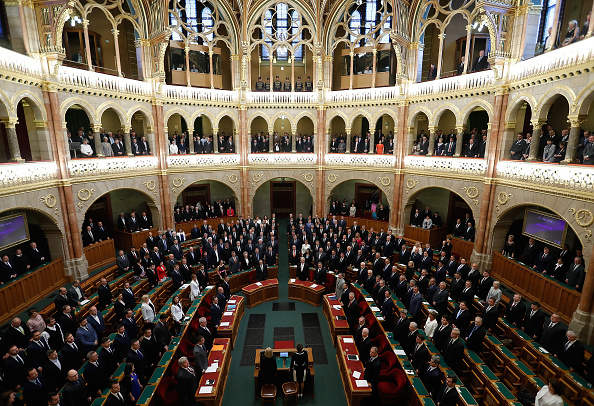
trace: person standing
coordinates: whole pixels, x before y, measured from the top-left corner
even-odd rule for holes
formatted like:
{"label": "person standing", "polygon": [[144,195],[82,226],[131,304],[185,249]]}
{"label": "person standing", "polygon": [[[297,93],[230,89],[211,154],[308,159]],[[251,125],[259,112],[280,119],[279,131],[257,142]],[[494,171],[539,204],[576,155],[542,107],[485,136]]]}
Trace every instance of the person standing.
{"label": "person standing", "polygon": [[293,380],[298,384],[298,397],[303,398],[304,385],[306,380],[308,364],[308,352],[303,349],[303,343],[297,343],[296,348],[296,352],[292,356],[290,366],[290,370],[293,376]]}

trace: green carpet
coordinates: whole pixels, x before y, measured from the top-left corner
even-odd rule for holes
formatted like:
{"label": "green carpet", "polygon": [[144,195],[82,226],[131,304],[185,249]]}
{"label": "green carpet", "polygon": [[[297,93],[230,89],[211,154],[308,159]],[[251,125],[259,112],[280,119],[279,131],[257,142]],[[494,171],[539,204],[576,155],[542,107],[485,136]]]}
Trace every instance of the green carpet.
{"label": "green carpet", "polygon": [[[254,367],[240,366],[244,343],[250,314],[266,314],[264,342],[263,348],[274,347],[273,334],[275,327],[294,327],[295,343],[299,342],[306,343],[303,331],[302,313],[318,313],[328,364],[317,365],[314,358],[315,384],[315,398],[306,397],[298,400],[298,404],[343,406],[347,404],[336,358],[336,350],[333,346],[327,321],[323,313],[322,306],[315,307],[299,301],[295,301],[295,311],[272,311],[272,305],[276,301],[269,301],[250,309],[246,307],[244,316],[239,328],[235,347],[232,353],[232,360],[222,404],[224,406],[237,406],[238,402],[242,405],[261,405],[261,400],[255,400]],[[282,219],[279,224],[279,302],[288,302],[288,282],[289,278],[287,249],[286,220]],[[281,388],[278,389],[276,405],[284,405],[284,400]]]}

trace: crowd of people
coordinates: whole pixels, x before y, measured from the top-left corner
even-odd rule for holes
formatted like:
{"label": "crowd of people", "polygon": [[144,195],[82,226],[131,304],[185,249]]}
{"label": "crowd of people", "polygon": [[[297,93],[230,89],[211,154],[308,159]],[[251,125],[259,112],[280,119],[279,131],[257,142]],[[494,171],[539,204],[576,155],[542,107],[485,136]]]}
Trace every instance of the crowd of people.
{"label": "crowd of people", "polygon": [[[270,77],[267,77],[266,82],[263,82],[261,77],[259,76],[254,89],[257,92],[267,92],[271,91],[280,92],[292,92],[292,84],[290,78],[286,76],[285,83],[281,82],[280,77],[277,75],[271,86]],[[295,84],[294,92],[313,92],[313,83],[310,76],[307,76],[306,82],[302,82],[299,75]]]}
{"label": "crowd of people", "polygon": [[365,217],[365,212],[369,212],[373,220],[389,221],[389,205],[384,206],[380,201],[379,193],[372,193],[365,201],[364,207],[359,207],[358,209],[354,198],[349,205],[347,198],[343,198],[342,202],[338,199],[333,199],[330,203],[329,214],[334,216]]}
{"label": "crowd of people", "polygon": [[[187,132],[183,132],[179,135],[176,130],[168,139],[169,143],[168,151],[170,155],[185,154],[191,154],[190,141]],[[213,135],[200,135],[195,133],[192,138],[193,153],[198,154],[211,154],[215,152],[215,147],[213,139]],[[224,131],[218,135],[216,148],[219,153],[235,153],[235,145],[233,135],[226,135]]]}
{"label": "crowd of people", "polygon": [[235,204],[234,199],[228,198],[221,199],[217,198],[211,203],[207,201],[203,204],[200,200],[194,205],[187,204],[184,206],[177,201],[174,207],[174,219],[175,223],[181,223],[211,218],[230,216],[235,216]]}
{"label": "crowd of people", "polygon": [[50,256],[43,251],[37,244],[36,242],[30,242],[24,254],[22,248],[17,247],[11,257],[7,252],[0,254],[0,285],[7,283],[32,270],[50,261]]}
{"label": "crowd of people", "polygon": [[[351,139],[350,153],[367,153],[371,152],[377,154],[394,154],[394,136],[391,130],[388,135],[383,135],[380,130],[375,136],[373,146],[371,143],[371,135],[368,131],[365,135],[355,133]],[[330,146],[330,153],[343,153],[347,152],[347,135],[340,133],[339,135],[335,134],[332,138]]]}
{"label": "crowd of people", "polygon": [[[315,136],[306,134],[303,135],[299,133],[292,136],[285,131],[283,135],[279,135],[278,132],[274,131],[272,141],[272,152],[279,153],[288,153],[293,152],[292,137],[295,137],[295,152],[300,153],[314,153],[314,142]],[[250,153],[266,153],[270,152],[270,134],[265,134],[261,132],[252,137]]]}
{"label": "crowd of people", "polygon": [[581,29],[577,20],[571,20],[568,22],[567,29],[564,34],[559,35],[556,37],[551,35],[552,33],[552,27],[548,27],[547,34],[543,38],[543,50],[551,50],[560,47],[564,47],[582,40],[587,36],[589,29],[590,21],[592,12],[590,10],[586,16],[585,20]]}
{"label": "crowd of people", "polygon": [[[72,157],[79,157],[78,153],[80,153],[80,157],[84,158],[97,157],[99,153],[106,157],[128,156],[126,150],[124,139],[124,135],[120,129],[115,135],[111,132],[106,132],[103,127],[99,135],[101,143],[101,150],[96,152],[95,137],[94,132],[89,130],[85,135],[84,127],[80,127],[76,134],[73,135],[69,130],[67,133],[67,140],[70,146],[74,143],[80,143],[80,149],[78,152],[72,148]],[[150,146],[145,136],[138,136],[134,130],[130,131],[131,149],[131,153],[135,156],[152,155]]]}
{"label": "crowd of people", "polygon": [[[456,153],[456,148],[457,142],[462,142],[462,146],[460,156],[464,157],[479,158],[485,158],[487,143],[487,130],[480,130],[480,136],[478,128],[473,128],[469,133],[463,133],[462,140],[458,140],[458,137],[455,132],[454,129],[450,130],[450,134],[444,134],[442,130],[438,130],[434,136],[434,141],[433,156],[454,156]],[[420,130],[416,140],[413,143],[412,155],[428,155],[430,146],[429,135],[425,134],[424,130]]]}

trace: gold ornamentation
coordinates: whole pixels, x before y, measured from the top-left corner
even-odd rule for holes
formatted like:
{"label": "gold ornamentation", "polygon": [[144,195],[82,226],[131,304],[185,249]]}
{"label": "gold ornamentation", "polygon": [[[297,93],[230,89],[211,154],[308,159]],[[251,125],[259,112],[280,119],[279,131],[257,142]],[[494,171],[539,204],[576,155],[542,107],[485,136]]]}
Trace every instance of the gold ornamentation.
{"label": "gold ornamentation", "polygon": [[336,181],[339,177],[339,175],[333,174],[329,174],[328,177],[328,181],[331,183],[337,182]]}
{"label": "gold ornamentation", "polygon": [[55,195],[51,194],[49,194],[49,195],[45,197],[41,197],[40,200],[41,201],[49,208],[53,208],[56,206],[57,202]]}
{"label": "gold ornamentation", "polygon": [[238,178],[235,174],[230,174],[232,175],[227,175],[227,177],[230,183],[236,184],[235,183],[237,182]]}
{"label": "gold ornamentation", "polygon": [[586,230],[585,234],[584,235],[585,238],[588,243],[590,243],[591,242],[592,232],[591,230]]}
{"label": "gold ornamentation", "polygon": [[302,174],[303,178],[308,182],[312,182],[314,178],[313,174],[309,173],[304,173],[306,174]]}
{"label": "gold ornamentation", "polygon": [[84,189],[80,189],[77,193],[78,199],[82,201],[86,201],[89,200],[95,191],[95,189],[90,189],[82,188]]}
{"label": "gold ornamentation", "polygon": [[594,216],[591,211],[585,209],[581,209],[577,210],[574,208],[570,208],[568,212],[572,213],[578,225],[585,228],[590,227],[594,222]]}
{"label": "gold ornamentation", "polygon": [[382,186],[386,187],[390,185],[391,183],[391,179],[387,176],[383,176],[385,177],[378,177],[378,179],[380,182]]}
{"label": "gold ornamentation", "polygon": [[253,182],[256,183],[260,182],[262,178],[262,174],[253,174],[252,179]]}
{"label": "gold ornamentation", "polygon": [[406,183],[407,191],[406,189],[406,194],[409,194],[410,190],[415,188],[419,181],[415,179],[407,179]]}
{"label": "gold ornamentation", "polygon": [[467,196],[471,199],[475,199],[477,198],[479,194],[479,190],[475,187],[463,187],[463,190],[465,190]]}
{"label": "gold ornamentation", "polygon": [[509,201],[512,196],[512,194],[508,194],[505,192],[500,192],[498,195],[498,201],[500,205],[504,205]]}
{"label": "gold ornamentation", "polygon": [[150,180],[148,181],[143,183],[149,191],[154,191],[156,187],[156,182],[154,180]]}
{"label": "gold ornamentation", "polygon": [[174,178],[172,182],[174,188],[178,188],[183,185],[183,184],[186,179],[187,178]]}

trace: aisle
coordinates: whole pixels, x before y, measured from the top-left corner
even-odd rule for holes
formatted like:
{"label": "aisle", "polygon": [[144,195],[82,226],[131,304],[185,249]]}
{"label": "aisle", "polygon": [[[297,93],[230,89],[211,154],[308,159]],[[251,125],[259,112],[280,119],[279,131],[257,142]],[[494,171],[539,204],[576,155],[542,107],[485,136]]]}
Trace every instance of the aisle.
{"label": "aisle", "polygon": [[[260,405],[261,401],[254,400],[254,371],[253,360],[255,356],[254,350],[259,348],[274,347],[274,340],[292,340],[296,343],[301,342],[306,346],[313,346],[315,378],[315,399],[305,397],[299,400],[298,404],[339,406],[347,405],[336,359],[336,351],[332,344],[328,325],[322,310],[322,306],[316,307],[297,301],[288,301],[288,239],[286,233],[286,220],[280,220],[279,227],[279,300],[264,303],[251,309],[246,307],[244,316],[240,325],[235,348],[232,352],[231,366],[222,403],[223,406],[237,406],[240,400],[240,405]],[[285,404],[281,387],[277,393],[277,405]]]}

